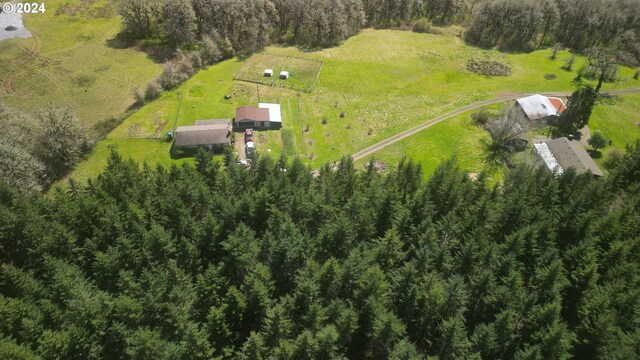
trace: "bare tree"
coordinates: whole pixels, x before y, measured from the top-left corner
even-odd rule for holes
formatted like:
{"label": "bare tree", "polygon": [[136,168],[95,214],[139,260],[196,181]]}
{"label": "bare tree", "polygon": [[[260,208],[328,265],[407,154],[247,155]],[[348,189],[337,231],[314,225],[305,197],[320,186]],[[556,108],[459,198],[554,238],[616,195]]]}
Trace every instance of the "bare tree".
{"label": "bare tree", "polygon": [[612,48],[592,47],[587,52],[588,57],[587,58],[589,69],[595,72],[595,76],[599,80],[594,92],[598,94],[604,81],[610,81],[614,79],[618,69],[616,63],[616,50]]}

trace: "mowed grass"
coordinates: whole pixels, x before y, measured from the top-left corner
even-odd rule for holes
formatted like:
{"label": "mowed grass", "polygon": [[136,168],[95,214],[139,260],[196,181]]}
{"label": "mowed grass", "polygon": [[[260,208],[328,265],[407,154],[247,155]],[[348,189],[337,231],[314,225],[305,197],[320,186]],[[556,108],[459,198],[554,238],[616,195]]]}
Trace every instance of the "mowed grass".
{"label": "mowed grass", "polygon": [[589,124],[592,133],[599,131],[608,139],[612,141],[612,145],[600,151],[603,156],[596,159],[596,163],[606,172],[605,163],[611,153],[615,149],[624,153],[627,144],[631,144],[640,139],[640,94],[633,94],[616,97],[610,100],[606,100],[596,105],[593,111]]}
{"label": "mowed grass", "polygon": [[[506,54],[469,47],[459,38],[452,35],[419,34],[401,31],[368,29],[349,39],[341,46],[314,52],[305,52],[292,47],[269,47],[262,53],[245,60],[230,60],[201,72],[181,86],[142,108],[130,117],[110,135],[110,139],[129,138],[161,138],[176,117],[179,92],[184,97],[177,124],[193,124],[195,120],[211,118],[232,118],[237,106],[248,104],[257,105],[258,101],[281,103],[284,131],[265,131],[257,133],[257,150],[277,156],[284,151],[288,154],[295,153],[309,165],[316,168],[327,162],[332,162],[418,124],[465,105],[503,95],[574,90],[572,82],[585,59],[578,57],[571,72],[560,69],[571,55],[567,52],[559,52],[556,60],[550,60],[551,49],[525,54]],[[441,160],[457,155],[464,167],[474,171],[481,168],[478,140],[485,134],[460,118],[447,120],[419,134],[407,144],[393,149],[393,155],[383,155],[390,163],[404,154],[426,163],[425,174]],[[262,76],[265,57],[287,57],[322,61],[323,65],[315,90],[311,94],[276,86],[268,86],[233,80],[234,75],[247,67],[257,69]],[[486,57],[508,62],[513,70],[512,76],[492,77],[477,75],[466,70],[467,59]],[[632,79],[633,69],[622,68],[619,82],[604,85],[603,89],[640,87],[640,81]],[[79,174],[91,174],[82,168],[88,166],[97,172],[101,168],[91,163],[104,163],[91,157],[87,165],[81,164]],[[144,158],[145,147],[134,148],[136,158]],[[546,74],[556,74],[555,80],[544,79]],[[231,99],[224,101],[224,95],[232,95]],[[166,158],[170,145],[166,145]]]}
{"label": "mowed grass", "polygon": [[385,148],[372,156],[361,160],[356,163],[360,167],[364,166],[372,159],[378,160],[393,168],[404,158],[421,164],[423,172],[426,178],[435,170],[440,163],[455,157],[460,168],[470,173],[483,171],[484,152],[481,141],[490,139],[489,134],[482,127],[474,125],[471,116],[472,112],[468,112],[446,120]]}
{"label": "mowed grass", "polygon": [[24,14],[24,23],[34,36],[29,39],[13,39],[0,41],[0,80],[12,80],[15,92],[5,94],[0,87],[0,101],[30,113],[35,107],[51,103],[61,106],[70,106],[90,128],[107,119],[120,117],[133,102],[132,91],[134,87],[144,88],[148,80],[160,73],[162,65],[154,62],[145,54],[133,48],[120,48],[113,40],[120,31],[120,20],[116,15],[117,2],[107,0],[90,1],[85,0],[47,0],[45,14]]}

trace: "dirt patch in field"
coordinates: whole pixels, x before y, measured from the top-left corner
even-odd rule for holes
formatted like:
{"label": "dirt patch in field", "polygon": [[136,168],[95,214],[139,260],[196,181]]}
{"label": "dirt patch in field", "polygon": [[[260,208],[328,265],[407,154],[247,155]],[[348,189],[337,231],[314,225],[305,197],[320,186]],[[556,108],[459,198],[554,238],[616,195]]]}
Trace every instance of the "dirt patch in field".
{"label": "dirt patch in field", "polygon": [[387,170],[388,166],[383,162],[379,160],[375,160],[373,163],[373,165],[374,169],[378,172],[384,172]]}
{"label": "dirt patch in field", "polygon": [[159,113],[154,114],[154,125],[156,126],[155,131],[155,135],[157,136],[161,135],[161,133],[167,124],[168,124],[169,120],[168,118],[163,122]]}

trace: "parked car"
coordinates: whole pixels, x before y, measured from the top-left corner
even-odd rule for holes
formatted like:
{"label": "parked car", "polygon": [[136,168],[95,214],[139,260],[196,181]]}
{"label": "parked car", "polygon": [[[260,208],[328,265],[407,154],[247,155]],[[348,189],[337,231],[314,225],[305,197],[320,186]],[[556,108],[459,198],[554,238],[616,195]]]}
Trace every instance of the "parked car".
{"label": "parked car", "polygon": [[248,141],[246,145],[246,153],[249,154],[253,153],[255,149],[255,145],[253,141]]}
{"label": "parked car", "polygon": [[245,141],[246,143],[254,141],[253,140],[253,130],[251,129],[246,129],[245,134]]}

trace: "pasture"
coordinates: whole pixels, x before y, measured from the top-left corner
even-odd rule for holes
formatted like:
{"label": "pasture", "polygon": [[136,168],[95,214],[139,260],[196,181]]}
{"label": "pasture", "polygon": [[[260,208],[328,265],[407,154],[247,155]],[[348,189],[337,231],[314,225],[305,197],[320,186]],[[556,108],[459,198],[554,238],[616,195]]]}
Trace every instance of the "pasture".
{"label": "pasture", "polygon": [[[201,72],[175,90],[165,93],[160,99],[146,105],[131,116],[109,136],[110,140],[127,137],[156,138],[166,133],[166,126],[157,132],[159,125],[175,118],[178,92],[184,96],[178,124],[193,124],[196,119],[233,118],[235,107],[260,101],[281,103],[284,131],[266,131],[257,133],[258,151],[277,156],[284,150],[288,155],[294,153],[314,168],[353,153],[388,137],[444,113],[475,102],[509,94],[561,91],[572,91],[576,72],[586,60],[578,56],[571,72],[561,68],[572,55],[566,51],[559,51],[556,60],[550,60],[551,50],[546,49],[527,54],[507,54],[469,47],[458,37],[451,35],[418,34],[404,31],[367,29],[337,47],[313,52],[305,52],[296,48],[272,46],[248,59],[226,61]],[[465,167],[476,171],[479,156],[476,140],[485,136],[462,119],[452,119],[426,130],[407,143],[391,149],[393,154],[379,156],[389,159],[405,154],[427,162],[425,173],[439,160],[456,155]],[[235,75],[252,68],[260,78],[266,66],[278,71],[277,64],[282,59],[301,58],[323,63],[315,89],[310,93],[277,86],[269,86],[233,80]],[[483,76],[468,71],[466,67],[469,58],[486,58],[507,63],[513,68],[510,76]],[[603,90],[640,87],[640,81],[632,79],[633,69],[621,68],[619,82],[604,85]],[[95,154],[81,168],[102,162]],[[144,160],[144,146],[135,149],[135,158]],[[554,73],[553,81],[544,77]],[[233,95],[226,101],[223,95]]]}
{"label": "pasture", "polygon": [[116,2],[105,0],[47,0],[45,14],[24,14],[24,25],[33,33],[33,38],[0,40],[0,80],[5,86],[0,87],[0,101],[27,112],[48,103],[71,107],[90,129],[100,124],[105,125],[114,124],[133,102],[132,89],[136,87],[144,88],[148,80],[160,73],[162,65],[155,62],[138,49],[125,47],[115,39],[120,30],[120,21],[116,14]]}
{"label": "pasture", "polygon": [[[272,54],[266,53],[260,53],[254,55],[245,61],[243,67],[234,76],[234,80],[249,82],[310,93],[314,90],[322,68],[322,62],[306,58]],[[288,79],[280,79],[279,75],[281,71],[287,71],[290,75]],[[265,69],[269,69],[273,70],[273,76],[269,77],[264,76]]]}
{"label": "pasture", "polygon": [[611,140],[611,145],[601,151],[603,157],[594,159],[603,171],[607,171],[606,166],[606,162],[613,151],[619,151],[624,153],[626,145],[634,142],[640,138],[640,94],[631,94],[617,97],[605,100],[597,104],[594,108],[589,125],[591,132],[600,131],[607,139]]}

